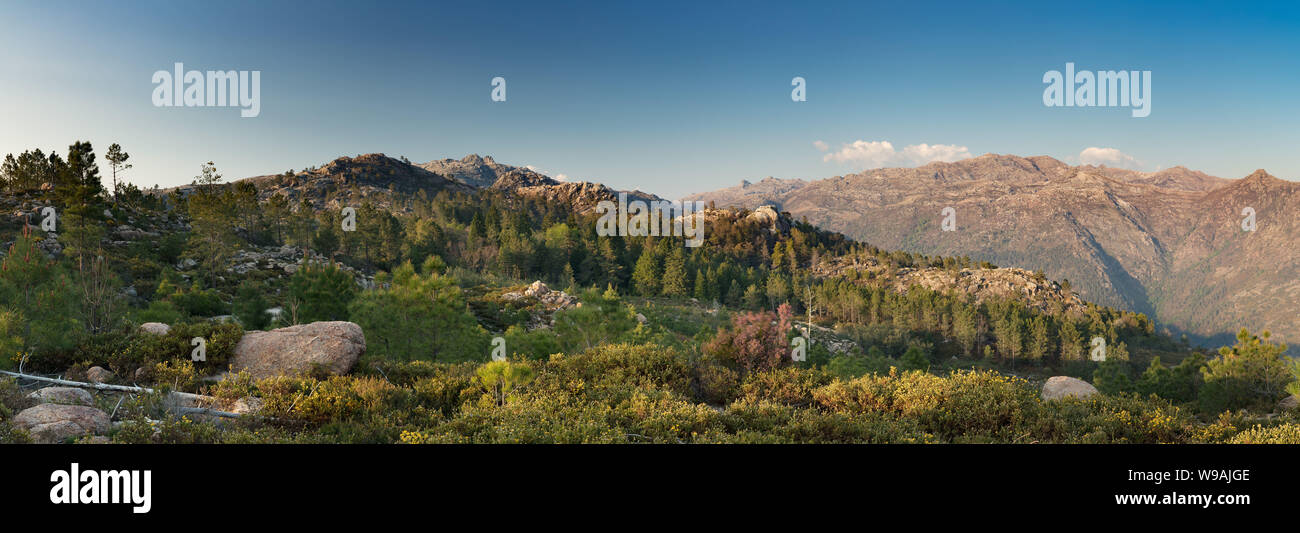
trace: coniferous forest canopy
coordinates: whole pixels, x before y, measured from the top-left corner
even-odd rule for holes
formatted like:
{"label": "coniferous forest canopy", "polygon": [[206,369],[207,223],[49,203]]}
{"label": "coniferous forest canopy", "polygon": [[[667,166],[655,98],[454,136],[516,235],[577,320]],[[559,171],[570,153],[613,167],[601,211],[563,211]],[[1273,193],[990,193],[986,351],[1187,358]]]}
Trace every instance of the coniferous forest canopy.
{"label": "coniferous forest canopy", "polygon": [[[934,257],[880,249],[778,214],[738,209],[708,209],[704,245],[688,248],[681,237],[601,237],[592,206],[509,187],[472,187],[396,180],[412,169],[408,161],[368,156],[258,179],[226,180],[215,163],[198,164],[190,187],[142,189],[129,183],[130,155],[124,147],[75,142],[63,152],[28,151],[6,156],[0,169],[0,244],[0,371],[122,387],[71,398],[105,413],[111,424],[80,435],[36,435],[12,423],[17,414],[43,401],[12,374],[0,379],[0,442],[266,443],[1300,443],[1294,395],[1300,394],[1300,368],[1266,332],[1241,330],[1235,343],[1213,351],[1164,335],[1146,315],[1083,302],[1065,281],[1003,268],[970,257]],[[352,365],[314,364],[303,371],[279,374],[237,361],[236,348],[256,331],[350,321],[364,336],[364,350]],[[1076,378],[1095,385],[1097,394],[1045,399],[1044,382],[1055,375]],[[1018,289],[992,295],[923,280],[1012,279]],[[793,361],[791,342],[807,336],[806,357]],[[1093,361],[1096,338],[1104,340],[1105,361]]]}

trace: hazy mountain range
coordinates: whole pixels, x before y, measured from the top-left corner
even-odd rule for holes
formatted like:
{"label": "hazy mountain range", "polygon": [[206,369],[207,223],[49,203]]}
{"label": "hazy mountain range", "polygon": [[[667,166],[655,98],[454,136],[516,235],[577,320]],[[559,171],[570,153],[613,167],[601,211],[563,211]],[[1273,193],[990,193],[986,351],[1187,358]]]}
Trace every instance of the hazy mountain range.
{"label": "hazy mountain range", "polygon": [[[1146,313],[1175,334],[1185,333],[1194,341],[1227,342],[1238,328],[1267,329],[1283,339],[1300,339],[1300,184],[1278,179],[1261,169],[1241,179],[1223,179],[1179,166],[1151,173],[1096,166],[1071,166],[1053,158],[989,154],[951,163],[937,162],[914,168],[886,168],[814,181],[769,179],[691,196],[686,199],[749,207],[770,204],[819,226],[885,248],[930,254],[966,256],[995,264],[1043,271],[1050,279],[1065,280],[1087,300]],[[941,231],[943,208],[954,207],[958,231]],[[1245,208],[1255,211],[1256,232],[1242,230]]]}

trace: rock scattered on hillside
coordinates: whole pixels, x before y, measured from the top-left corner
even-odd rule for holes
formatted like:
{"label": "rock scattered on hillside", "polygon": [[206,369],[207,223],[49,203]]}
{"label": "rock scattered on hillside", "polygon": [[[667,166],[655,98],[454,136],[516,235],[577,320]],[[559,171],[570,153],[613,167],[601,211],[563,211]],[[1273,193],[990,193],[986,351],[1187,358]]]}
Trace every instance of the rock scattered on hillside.
{"label": "rock scattered on hillside", "polygon": [[523,302],[530,299],[534,299],[548,312],[552,312],[565,309],[576,304],[577,298],[567,294],[563,291],[552,290],[544,282],[536,281],[521,291],[507,292],[502,295],[502,299],[511,302]]}
{"label": "rock scattered on hillside", "polygon": [[775,233],[783,233],[788,231],[791,227],[790,222],[788,217],[784,217],[771,205],[761,205],[752,211],[748,216],[748,218],[756,221],[767,227],[770,232]]}
{"label": "rock scattered on hillside", "polygon": [[88,382],[95,383],[110,383],[115,377],[114,373],[100,366],[94,366],[86,371],[86,377]]}
{"label": "rock scattered on hillside", "polygon": [[[305,257],[303,248],[285,245],[283,246],[259,246],[242,249],[234,253],[229,260],[230,266],[226,268],[226,272],[243,276],[255,271],[264,271],[272,273],[277,277],[294,275],[305,263],[322,264],[332,263],[328,258],[314,251],[309,251]],[[342,263],[333,262],[338,267],[351,275],[360,289],[374,288],[373,277]]]}
{"label": "rock scattered on hillside", "polygon": [[29,394],[28,398],[35,400],[42,404],[49,403],[56,404],[73,405],[94,406],[94,400],[90,393],[81,388],[71,387],[57,387],[47,387],[39,389]]}
{"label": "rock scattered on hillside", "polygon": [[572,307],[580,307],[581,305],[577,298],[562,291],[552,289],[539,280],[534,282],[522,290],[503,293],[500,298],[504,301],[524,306],[535,305],[539,308],[526,326],[528,330],[551,327],[554,323],[554,313]]}
{"label": "rock scattered on hillside", "polygon": [[139,330],[143,333],[158,335],[167,335],[170,331],[170,327],[169,325],[157,322],[148,322],[140,325]]}
{"label": "rock scattered on hillside", "polygon": [[229,410],[234,413],[244,415],[253,415],[258,413],[262,407],[263,401],[259,398],[251,396],[237,399]]}
{"label": "rock scattered on hillside", "polygon": [[1300,396],[1295,395],[1291,395],[1278,402],[1277,407],[1276,405],[1278,411],[1282,411],[1295,410],[1300,408]]}
{"label": "rock scattered on hillside", "polygon": [[284,375],[301,375],[318,368],[334,375],[347,374],[365,350],[366,342],[361,327],[355,323],[340,321],[326,321],[293,326],[266,331],[254,331],[246,333],[236,345],[231,362],[233,372],[247,371],[256,379]]}
{"label": "rock scattered on hillside", "polygon": [[101,410],[87,406],[44,403],[18,413],[13,419],[14,426],[27,431],[36,443],[60,443],[69,439],[94,434],[106,434],[112,426],[109,416]]}
{"label": "rock scattered on hillside", "polygon": [[1098,393],[1098,390],[1092,385],[1085,381],[1070,377],[1064,376],[1055,376],[1048,379],[1043,387],[1042,394],[1042,399],[1046,401],[1055,400],[1071,397],[1083,399],[1090,397]]}

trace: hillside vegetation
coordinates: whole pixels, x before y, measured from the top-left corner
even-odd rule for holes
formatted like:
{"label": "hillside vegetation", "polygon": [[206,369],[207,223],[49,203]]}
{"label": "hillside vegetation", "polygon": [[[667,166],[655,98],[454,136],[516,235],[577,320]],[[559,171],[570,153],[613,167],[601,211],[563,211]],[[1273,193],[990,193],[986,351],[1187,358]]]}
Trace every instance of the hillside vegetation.
{"label": "hillside vegetation", "polygon": [[[770,179],[688,197],[722,206],[756,207],[768,203],[814,224],[881,247],[934,255],[963,256],[1040,271],[1053,279],[1066,280],[1085,300],[1146,314],[1172,335],[1209,347],[1232,342],[1237,329],[1270,330],[1283,340],[1300,339],[1300,253],[1293,240],[1300,230],[1300,185],[1258,170],[1241,179],[1227,180],[1177,166],[1151,173],[1088,165],[1072,166],[1050,157],[988,154],[955,162],[935,162],[914,168],[885,168],[813,181]],[[955,231],[939,230],[945,208],[955,209]],[[1253,226],[1243,231],[1249,213]]]}
{"label": "hillside vegetation", "polygon": [[[1244,332],[1217,354],[1200,352],[1157,331],[1146,315],[1086,302],[1067,284],[1034,272],[958,257],[929,256],[877,248],[767,210],[708,210],[704,245],[690,249],[677,237],[597,237],[593,203],[617,193],[599,184],[562,183],[509,170],[473,170],[474,159],[419,166],[377,154],[341,159],[314,169],[225,184],[214,164],[204,164],[190,186],[163,191],[123,185],[104,190],[92,146],[77,142],[65,156],[30,152],[7,158],[0,174],[3,212],[15,214],[0,225],[0,369],[154,388],[156,393],[96,393],[93,405],[112,419],[112,428],[81,442],[561,442],[565,443],[884,442],[1300,442],[1295,410],[1277,403],[1296,391],[1297,368],[1266,335]],[[236,347],[247,332],[326,321],[352,321],[364,332],[364,354],[344,373],[325,368],[280,377],[230,371]],[[0,380],[0,439],[18,443],[32,437],[12,423],[16,414],[33,406],[32,382]],[[1042,399],[1042,380],[1056,374],[1087,379],[1102,392],[1089,398]],[[168,390],[200,394],[240,417],[183,415],[167,404]],[[43,207],[57,209],[57,230],[41,230]],[[1105,340],[1106,362],[1090,361],[1093,338]],[[794,361],[792,342],[810,336],[805,360]],[[205,360],[193,361],[191,338],[206,339]],[[108,160],[111,174],[126,172],[119,153]],[[501,338],[508,360],[491,360]],[[165,331],[142,331],[145,323],[167,324]]]}

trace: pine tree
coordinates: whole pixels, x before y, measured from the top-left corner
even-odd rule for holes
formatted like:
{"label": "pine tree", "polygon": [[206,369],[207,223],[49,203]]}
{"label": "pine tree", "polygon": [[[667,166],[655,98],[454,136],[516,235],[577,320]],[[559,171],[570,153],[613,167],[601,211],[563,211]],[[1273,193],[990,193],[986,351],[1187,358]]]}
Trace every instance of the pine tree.
{"label": "pine tree", "polygon": [[646,246],[643,250],[636,264],[633,274],[633,280],[634,287],[639,294],[647,297],[659,294],[661,287],[659,259],[656,255],[654,248]]}
{"label": "pine tree", "polygon": [[790,295],[790,289],[785,277],[778,272],[774,271],[768,277],[766,287],[766,292],[769,302],[773,304],[785,303],[789,301]]}
{"label": "pine tree", "polygon": [[233,230],[235,218],[233,201],[220,189],[221,176],[211,161],[201,167],[201,174],[194,179],[195,191],[187,198],[187,209],[191,219],[192,230],[190,243],[196,255],[205,266],[209,281],[213,281],[222,269],[226,258],[230,256],[237,238]]}
{"label": "pine tree", "polygon": [[738,280],[732,279],[727,292],[724,297],[724,304],[731,306],[739,306],[743,300],[743,291]]}
{"label": "pine tree", "polygon": [[694,298],[702,302],[710,299],[709,292],[709,287],[707,284],[707,279],[703,270],[697,269],[694,286],[693,294]]}
{"label": "pine tree", "polygon": [[55,188],[55,194],[64,206],[64,222],[73,253],[80,264],[84,264],[86,258],[90,256],[104,234],[101,223],[103,207],[101,194],[103,190],[93,148],[89,142],[77,142],[69,147],[67,162],[61,169],[59,181]]}
{"label": "pine tree", "polygon": [[664,296],[679,297],[683,297],[687,295],[688,285],[686,275],[685,252],[679,247],[670,255],[665,263],[662,285],[662,293]]}
{"label": "pine tree", "polygon": [[1042,361],[1051,350],[1050,340],[1046,316],[1037,316],[1032,319],[1030,323],[1030,330],[1027,355],[1028,358],[1034,361]]}
{"label": "pine tree", "polygon": [[954,335],[964,354],[968,357],[972,356],[978,339],[978,334],[976,326],[976,312],[971,306],[959,303],[957,308],[954,312],[954,319],[953,323]]}
{"label": "pine tree", "polygon": [[1079,361],[1083,359],[1082,337],[1071,319],[1065,318],[1062,322],[1059,333],[1060,345],[1060,357],[1061,361]]}
{"label": "pine tree", "polygon": [[743,304],[746,308],[754,310],[762,309],[764,306],[764,298],[763,291],[760,290],[757,285],[751,284],[746,289],[743,296]]}
{"label": "pine tree", "polygon": [[263,295],[265,289],[260,283],[249,280],[242,283],[238,288],[233,308],[233,313],[240,322],[245,330],[263,330],[269,325],[270,317],[265,311],[268,305]]}
{"label": "pine tree", "polygon": [[111,172],[113,188],[111,192],[116,203],[119,187],[118,174],[133,167],[127,162],[130,157],[129,153],[122,150],[119,144],[114,143],[109,146],[104,158],[109,162]]}

